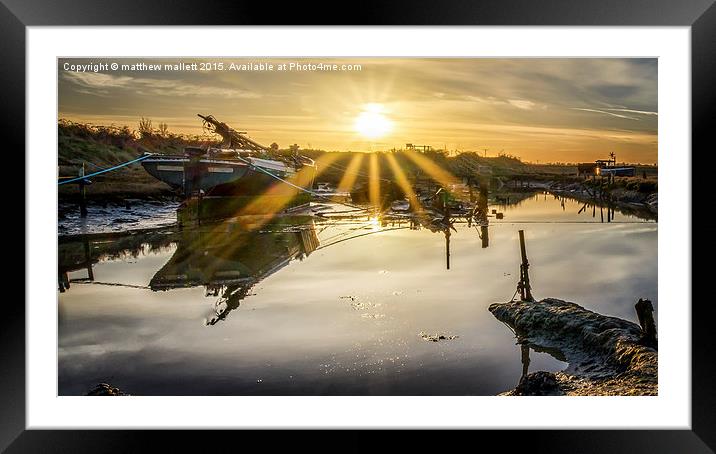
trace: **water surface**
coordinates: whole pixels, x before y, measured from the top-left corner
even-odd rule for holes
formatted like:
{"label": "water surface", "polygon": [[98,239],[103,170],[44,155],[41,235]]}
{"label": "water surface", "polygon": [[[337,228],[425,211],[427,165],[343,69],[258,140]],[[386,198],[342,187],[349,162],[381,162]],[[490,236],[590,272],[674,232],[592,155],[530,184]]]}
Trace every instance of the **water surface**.
{"label": "water surface", "polygon": [[[107,382],[133,395],[284,395],[288,394],[357,395],[493,395],[514,387],[523,372],[522,355],[513,333],[486,310],[490,303],[512,299],[519,275],[518,230],[525,229],[534,297],[553,297],[573,301],[598,312],[636,321],[633,306],[638,297],[650,298],[658,312],[657,279],[657,223],[600,208],[539,193],[516,204],[490,206],[505,215],[501,221],[492,216],[486,229],[458,220],[449,235],[423,227],[411,230],[409,222],[377,220],[366,216],[347,219],[328,213],[326,217],[288,218],[265,224],[227,223],[179,232],[171,227],[128,237],[60,241],[60,279],[66,270],[70,288],[59,294],[59,395],[85,394],[99,382]],[[547,354],[530,351],[529,370],[561,370],[567,365]],[[423,337],[443,333],[447,338],[434,343]],[[88,256],[93,282],[88,281]],[[328,211],[346,210],[335,204]]]}

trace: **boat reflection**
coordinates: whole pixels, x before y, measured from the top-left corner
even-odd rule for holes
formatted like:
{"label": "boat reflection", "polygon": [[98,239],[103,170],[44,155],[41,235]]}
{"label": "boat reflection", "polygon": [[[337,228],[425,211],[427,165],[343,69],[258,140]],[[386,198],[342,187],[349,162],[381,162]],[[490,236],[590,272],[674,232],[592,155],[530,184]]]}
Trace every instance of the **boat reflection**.
{"label": "boat reflection", "polygon": [[218,297],[214,307],[214,312],[206,321],[207,325],[214,325],[227,317],[230,312],[238,308],[241,302],[259,281],[280,270],[294,260],[301,260],[313,252],[320,244],[311,217],[291,217],[267,224],[257,230],[242,222],[230,222],[182,230],[177,239],[176,250],[168,262],[150,279],[149,288],[154,291],[164,291],[174,289],[204,286],[206,297]]}

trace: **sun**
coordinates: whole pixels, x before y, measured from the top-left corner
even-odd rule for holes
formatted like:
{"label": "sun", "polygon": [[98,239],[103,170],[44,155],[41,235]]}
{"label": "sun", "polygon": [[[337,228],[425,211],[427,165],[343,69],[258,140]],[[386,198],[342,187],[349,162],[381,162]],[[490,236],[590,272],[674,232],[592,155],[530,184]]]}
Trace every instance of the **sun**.
{"label": "sun", "polygon": [[393,122],[383,114],[384,108],[381,104],[366,104],[361,112],[356,118],[354,125],[355,131],[365,137],[373,139],[385,136],[392,130]]}

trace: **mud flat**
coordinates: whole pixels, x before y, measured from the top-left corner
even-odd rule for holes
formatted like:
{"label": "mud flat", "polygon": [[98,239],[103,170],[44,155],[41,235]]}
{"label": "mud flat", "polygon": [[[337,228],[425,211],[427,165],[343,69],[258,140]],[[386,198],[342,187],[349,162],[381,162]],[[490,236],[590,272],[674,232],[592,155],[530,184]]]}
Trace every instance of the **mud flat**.
{"label": "mud flat", "polygon": [[518,337],[519,342],[539,351],[545,351],[569,364],[566,370],[555,373],[540,371],[524,375],[516,388],[500,395],[658,395],[658,350],[643,345],[640,325],[618,318],[605,316],[585,309],[577,304],[551,298],[535,302],[518,301],[491,304],[488,309],[497,319],[510,327]]}

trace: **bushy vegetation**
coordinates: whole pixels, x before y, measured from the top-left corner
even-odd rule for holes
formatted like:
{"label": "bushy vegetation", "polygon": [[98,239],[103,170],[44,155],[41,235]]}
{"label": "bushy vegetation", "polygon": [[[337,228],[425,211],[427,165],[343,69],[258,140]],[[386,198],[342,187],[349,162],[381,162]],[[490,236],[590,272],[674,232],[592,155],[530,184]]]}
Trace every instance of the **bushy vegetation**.
{"label": "bushy vegetation", "polygon": [[62,118],[58,123],[58,144],[59,166],[78,166],[83,162],[87,162],[97,165],[111,165],[133,159],[146,151],[155,152],[178,152],[187,146],[200,146],[218,144],[219,140],[209,136],[188,135],[171,133],[166,123],[160,123],[157,129],[153,127],[151,120],[142,118],[139,122],[137,130],[133,130],[126,126],[104,126],[73,122]]}
{"label": "bushy vegetation", "polygon": [[624,182],[624,187],[628,190],[635,191],[643,193],[650,193],[657,192],[658,184],[656,180],[650,179],[630,178]]}

